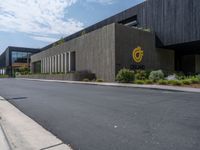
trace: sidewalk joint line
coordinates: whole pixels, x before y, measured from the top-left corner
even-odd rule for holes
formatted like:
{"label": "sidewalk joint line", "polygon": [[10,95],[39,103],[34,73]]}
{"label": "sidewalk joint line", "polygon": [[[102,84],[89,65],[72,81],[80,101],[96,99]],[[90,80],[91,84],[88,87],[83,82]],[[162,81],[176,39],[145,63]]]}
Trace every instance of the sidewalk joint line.
{"label": "sidewalk joint line", "polygon": [[10,143],[7,137],[3,127],[0,122],[0,127],[2,131],[8,146],[10,150],[12,150],[11,144]]}
{"label": "sidewalk joint line", "polygon": [[65,143],[62,142],[58,144],[56,144],[45,148],[39,149],[42,150],[48,150],[50,148],[56,147],[61,145]]}

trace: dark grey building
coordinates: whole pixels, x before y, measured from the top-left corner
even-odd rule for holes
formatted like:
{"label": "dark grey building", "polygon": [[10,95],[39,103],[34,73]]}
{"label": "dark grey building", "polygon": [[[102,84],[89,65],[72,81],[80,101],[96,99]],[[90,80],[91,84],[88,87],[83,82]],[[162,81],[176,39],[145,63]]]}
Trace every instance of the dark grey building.
{"label": "dark grey building", "polygon": [[13,47],[9,46],[0,56],[0,73],[2,74],[6,74],[10,76],[13,76],[16,71],[21,67],[28,68],[30,67],[30,59],[31,55],[41,51],[40,49],[27,48],[21,47]]}
{"label": "dark grey building", "polygon": [[96,74],[97,78],[103,79],[107,81],[114,81],[116,73],[122,68],[154,70],[155,69],[162,69],[166,71],[182,71],[186,73],[196,73],[200,72],[200,14],[200,0],[148,0],[140,4],[102,21],[64,39],[65,42],[61,44],[54,43],[43,48],[41,53],[36,54],[31,57],[32,70],[33,72],[52,73],[59,72],[84,71],[86,70]]}

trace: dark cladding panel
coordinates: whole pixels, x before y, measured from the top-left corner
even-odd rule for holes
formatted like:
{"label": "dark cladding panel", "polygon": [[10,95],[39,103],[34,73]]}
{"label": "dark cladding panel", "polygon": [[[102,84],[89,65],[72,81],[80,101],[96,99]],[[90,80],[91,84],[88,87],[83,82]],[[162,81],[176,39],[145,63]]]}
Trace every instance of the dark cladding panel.
{"label": "dark cladding panel", "polygon": [[200,1],[198,0],[147,0],[146,3],[143,3],[144,7],[138,11],[139,17],[138,17],[141,26],[147,28],[151,28],[151,30],[156,32],[156,34],[163,43],[165,45],[171,45],[199,40],[200,38],[200,31],[199,27],[200,23]]}
{"label": "dark cladding panel", "polygon": [[4,68],[6,65],[6,52],[5,52],[1,54],[0,57],[0,68]]}
{"label": "dark cladding panel", "polygon": [[[138,5],[124,11],[118,14],[106,19],[87,28],[83,30],[65,38],[65,41],[68,41],[81,35],[83,31],[87,33],[112,23],[118,23],[123,21],[134,16],[137,16],[138,26],[144,28],[150,28],[151,30],[156,32],[156,34],[165,46],[194,41],[200,40],[200,30],[199,25],[200,27],[200,0],[148,0]],[[47,49],[53,45],[53,44],[43,48],[43,50]]]}

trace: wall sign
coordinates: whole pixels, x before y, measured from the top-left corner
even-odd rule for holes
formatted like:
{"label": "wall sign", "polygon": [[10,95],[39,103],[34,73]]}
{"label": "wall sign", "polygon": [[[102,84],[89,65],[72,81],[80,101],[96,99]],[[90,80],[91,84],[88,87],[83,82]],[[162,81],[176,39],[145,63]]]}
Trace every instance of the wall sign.
{"label": "wall sign", "polygon": [[139,63],[142,61],[144,54],[144,52],[141,47],[138,47],[134,49],[132,53],[132,55],[134,62]]}
{"label": "wall sign", "polygon": [[[138,47],[133,50],[132,53],[133,62],[135,62],[135,63],[130,65],[130,69],[133,70],[145,70],[145,65],[139,63],[141,63],[142,62],[144,54],[144,52],[141,47],[138,46]],[[138,64],[135,64],[136,63]]]}

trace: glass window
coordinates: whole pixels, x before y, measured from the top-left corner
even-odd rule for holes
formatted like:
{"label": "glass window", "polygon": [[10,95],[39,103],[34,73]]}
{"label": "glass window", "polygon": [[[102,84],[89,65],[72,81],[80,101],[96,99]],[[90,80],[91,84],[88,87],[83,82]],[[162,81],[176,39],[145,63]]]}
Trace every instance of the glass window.
{"label": "glass window", "polygon": [[125,25],[126,26],[133,27],[137,27],[138,25],[137,15],[133,16],[127,19],[123,20],[120,22],[118,23]]}
{"label": "glass window", "polygon": [[70,71],[74,72],[75,70],[76,72],[76,53],[75,52],[71,52],[70,58],[71,56],[70,60],[71,60],[70,65],[71,69],[70,67]]}
{"label": "glass window", "polygon": [[29,52],[21,52],[13,51],[12,54],[12,63],[25,63],[30,62],[26,59],[29,59],[31,53]]}

